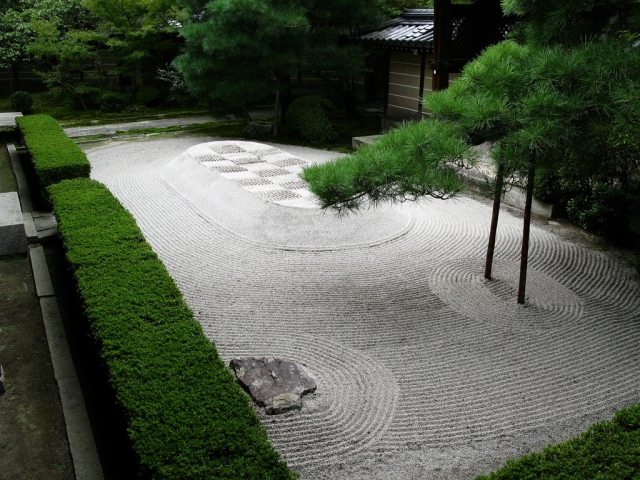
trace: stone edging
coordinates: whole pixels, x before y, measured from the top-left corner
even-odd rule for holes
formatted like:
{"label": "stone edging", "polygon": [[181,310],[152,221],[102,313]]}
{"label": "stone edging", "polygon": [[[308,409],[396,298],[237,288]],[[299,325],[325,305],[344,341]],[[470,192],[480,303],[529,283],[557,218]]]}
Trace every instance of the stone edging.
{"label": "stone edging", "polygon": [[104,476],[76,370],[74,365],[64,329],[43,248],[38,242],[38,236],[34,222],[30,195],[25,176],[13,144],[7,144],[17,182],[27,238],[30,244],[29,254],[36,290],[40,305],[47,341],[64,417],[67,436],[76,480],[103,480]]}

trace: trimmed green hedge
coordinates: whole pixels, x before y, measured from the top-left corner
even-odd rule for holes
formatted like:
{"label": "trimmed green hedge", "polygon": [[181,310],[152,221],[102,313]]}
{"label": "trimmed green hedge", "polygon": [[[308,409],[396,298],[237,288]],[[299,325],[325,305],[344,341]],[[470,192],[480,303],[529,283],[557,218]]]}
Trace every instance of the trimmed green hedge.
{"label": "trimmed green hedge", "polygon": [[266,433],[250,405],[248,397],[234,381],[209,340],[205,337],[164,266],[145,240],[134,219],[101,183],[87,179],[74,179],[52,185],[49,190],[65,248],[92,332],[98,342],[117,401],[127,416],[128,431],[132,446],[139,458],[143,477],[180,480],[191,479],[294,479],[298,476],[289,470],[269,443]]}
{"label": "trimmed green hedge", "polygon": [[540,453],[531,454],[509,462],[501,469],[487,476],[480,477],[476,480],[579,480],[590,479],[607,480],[640,479],[640,404],[619,411],[612,420],[598,423],[579,436],[563,443],[547,447]]}
{"label": "trimmed green hedge", "polygon": [[32,159],[34,169],[41,187],[44,191],[50,185],[57,183],[65,179],[84,177],[90,177],[90,164],[85,154],[62,130],[55,119],[47,115],[31,115],[17,118],[17,122],[23,137],[25,145]]}

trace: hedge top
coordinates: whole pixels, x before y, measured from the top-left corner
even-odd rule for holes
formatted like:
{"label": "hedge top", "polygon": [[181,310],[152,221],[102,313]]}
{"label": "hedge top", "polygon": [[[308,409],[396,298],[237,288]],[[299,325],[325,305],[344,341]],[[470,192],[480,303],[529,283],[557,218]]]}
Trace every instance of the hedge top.
{"label": "hedge top", "polygon": [[41,114],[20,117],[16,119],[24,140],[25,145],[30,154],[42,188],[45,188],[64,179],[90,176],[90,164],[85,154],[63,131],[55,119],[50,116]]}
{"label": "hedge top", "polygon": [[93,334],[98,342],[116,398],[126,416],[132,446],[139,459],[143,478],[182,480],[187,479],[257,479],[287,480],[296,478],[273,449],[248,399],[218,356],[215,347],[205,336],[164,266],[145,240],[134,219],[102,184],[88,179],[65,180],[49,188],[64,244]]}

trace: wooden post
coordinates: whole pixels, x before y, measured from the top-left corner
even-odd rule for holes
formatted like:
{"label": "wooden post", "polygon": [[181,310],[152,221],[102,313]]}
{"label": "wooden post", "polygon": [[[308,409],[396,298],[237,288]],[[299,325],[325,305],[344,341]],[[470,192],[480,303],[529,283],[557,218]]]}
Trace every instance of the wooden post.
{"label": "wooden post", "polygon": [[434,71],[432,85],[432,91],[448,88],[449,80],[449,64],[451,55],[452,31],[451,0],[434,0],[434,48],[433,65]]}
{"label": "wooden post", "polygon": [[502,192],[504,181],[504,166],[501,160],[498,166],[498,170],[496,176],[496,182],[494,192],[492,217],[488,244],[486,258],[484,279],[492,280],[492,268],[495,246],[496,236],[501,200]]}
{"label": "wooden post", "polygon": [[535,162],[531,161],[528,172],[525,209],[524,213],[523,230],[520,273],[517,303],[520,304],[525,304],[525,295],[527,274],[530,228],[533,193],[535,173]]}
{"label": "wooden post", "polygon": [[425,81],[424,79],[426,71],[426,53],[422,52],[421,56],[420,77],[419,90],[419,94],[418,113],[419,119],[422,119],[423,107],[423,103]]}

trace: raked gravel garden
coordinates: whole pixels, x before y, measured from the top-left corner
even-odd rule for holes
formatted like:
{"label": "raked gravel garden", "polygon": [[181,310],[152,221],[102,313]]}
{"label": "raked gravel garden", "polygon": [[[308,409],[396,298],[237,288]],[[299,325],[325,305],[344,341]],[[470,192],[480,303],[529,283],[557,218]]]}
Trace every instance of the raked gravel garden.
{"label": "raked gravel garden", "polygon": [[336,159],[340,153],[282,145],[261,145],[188,136],[107,143],[85,147],[95,180],[102,181],[134,216],[146,238],[170,272],[203,329],[225,361],[244,356],[282,357],[303,364],[317,382],[316,392],[304,398],[303,408],[277,416],[257,410],[277,451],[303,479],[465,479],[494,470],[507,460],[571,437],[640,399],[640,287],[635,271],[606,253],[559,237],[541,224],[532,226],[527,305],[515,304],[522,219],[504,210],[498,233],[494,281],[484,281],[482,271],[491,207],[471,197],[383,205],[344,217],[319,209],[296,175],[304,165]]}

